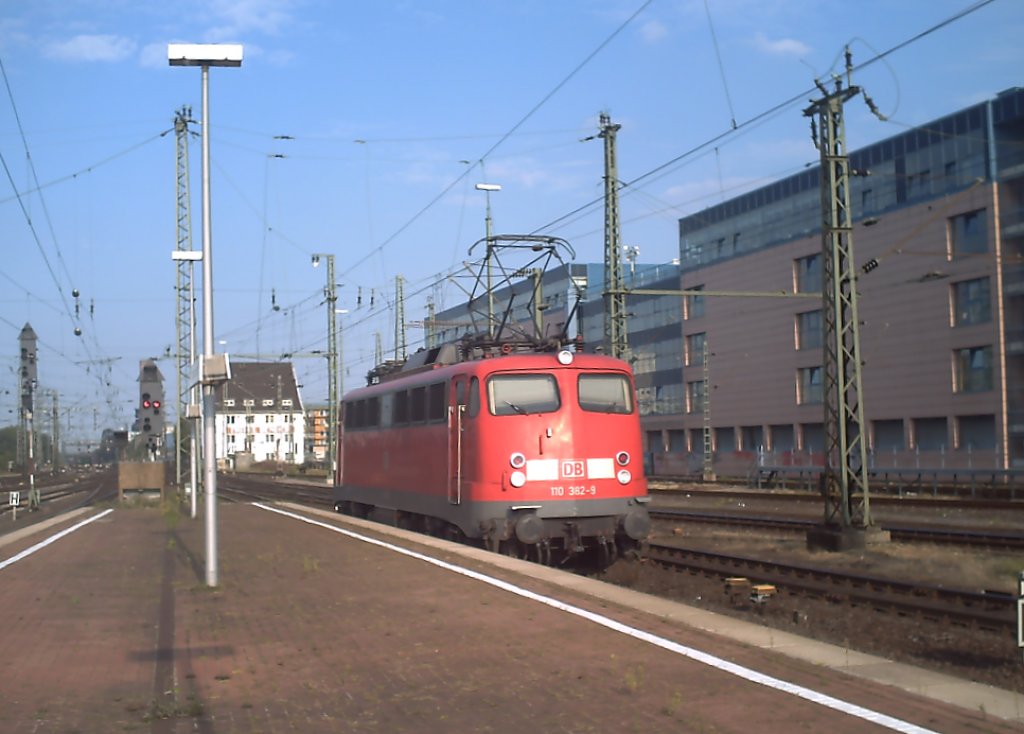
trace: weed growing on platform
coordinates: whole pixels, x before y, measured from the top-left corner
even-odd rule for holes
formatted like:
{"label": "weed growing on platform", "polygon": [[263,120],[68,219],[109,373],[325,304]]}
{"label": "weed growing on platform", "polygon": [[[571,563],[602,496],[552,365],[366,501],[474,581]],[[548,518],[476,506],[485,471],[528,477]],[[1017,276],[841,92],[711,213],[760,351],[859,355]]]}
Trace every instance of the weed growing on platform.
{"label": "weed growing on platform", "polygon": [[674,717],[682,705],[682,696],[679,691],[675,691],[666,705],[663,707],[662,712],[667,716]]}
{"label": "weed growing on platform", "polygon": [[643,682],[643,667],[639,665],[635,666],[630,666],[627,670],[625,676],[625,681],[626,689],[631,693],[638,691]]}
{"label": "weed growing on platform", "polygon": [[176,500],[172,499],[161,503],[161,512],[169,530],[175,530],[181,518],[180,505]]}
{"label": "weed growing on platform", "polygon": [[143,721],[148,723],[157,720],[161,720],[181,718],[201,718],[204,713],[204,705],[191,693],[184,702],[170,702],[152,701],[143,717]]}

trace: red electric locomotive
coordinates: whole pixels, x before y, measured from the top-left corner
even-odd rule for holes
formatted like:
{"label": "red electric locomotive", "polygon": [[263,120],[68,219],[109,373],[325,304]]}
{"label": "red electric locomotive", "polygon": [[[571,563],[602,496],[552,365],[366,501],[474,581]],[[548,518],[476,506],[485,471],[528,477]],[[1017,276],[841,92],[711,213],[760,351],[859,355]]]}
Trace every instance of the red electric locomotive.
{"label": "red electric locomotive", "polygon": [[336,510],[434,534],[477,541],[490,549],[547,563],[564,563],[570,559],[602,566],[641,549],[650,529],[647,484],[642,470],[640,428],[631,369],[625,362],[607,356],[558,351],[508,354],[460,362],[454,344],[419,352],[399,371],[344,396],[338,467],[333,498]]}

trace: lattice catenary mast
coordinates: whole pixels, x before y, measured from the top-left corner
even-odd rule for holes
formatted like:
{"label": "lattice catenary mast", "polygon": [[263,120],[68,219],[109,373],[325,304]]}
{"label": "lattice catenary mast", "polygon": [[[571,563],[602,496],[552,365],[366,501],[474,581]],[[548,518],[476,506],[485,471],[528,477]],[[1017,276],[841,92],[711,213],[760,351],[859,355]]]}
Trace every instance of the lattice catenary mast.
{"label": "lattice catenary mast", "polygon": [[[824,419],[825,461],[822,483],[825,528],[847,532],[865,531],[872,525],[869,502],[858,311],[857,306],[857,274],[854,259],[849,183],[849,160],[847,156],[843,104],[862,91],[851,83],[851,54],[846,50],[846,88],[841,77],[836,77],[831,92],[816,79],[816,85],[824,96],[804,110],[804,115],[811,117],[812,135],[821,155],[822,259],[824,341]],[[869,107],[878,114],[871,100],[865,95]]]}

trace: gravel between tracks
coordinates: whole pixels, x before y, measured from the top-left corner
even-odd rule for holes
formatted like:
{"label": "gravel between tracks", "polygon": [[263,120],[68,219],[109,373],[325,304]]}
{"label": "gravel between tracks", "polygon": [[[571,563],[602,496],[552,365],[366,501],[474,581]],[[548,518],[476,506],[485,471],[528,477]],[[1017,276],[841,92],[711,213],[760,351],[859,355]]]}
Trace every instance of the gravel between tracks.
{"label": "gravel between tracks", "polygon": [[[1012,634],[1002,634],[899,616],[822,600],[777,595],[765,604],[732,604],[720,579],[665,571],[643,563],[639,567],[613,566],[604,576],[610,581],[742,618],[753,619],[773,627],[1010,690],[1024,692],[1024,665]],[[763,530],[725,529],[698,523],[656,523],[651,539],[656,542],[811,566],[820,566],[903,581],[947,586],[951,588],[1015,592],[1017,573],[1024,569],[1024,554],[990,553],[933,545],[886,544],[851,553],[809,553],[802,535],[768,533]],[[688,509],[721,510],[728,502],[736,509],[738,502],[721,498],[681,497],[655,500],[662,506],[684,506]],[[793,510],[767,499],[753,507],[748,499],[743,501],[747,509],[762,512]],[[966,520],[987,525],[986,518],[971,517]],[[887,510],[887,519],[895,520],[899,511]],[[922,517],[915,511],[915,521]]]}

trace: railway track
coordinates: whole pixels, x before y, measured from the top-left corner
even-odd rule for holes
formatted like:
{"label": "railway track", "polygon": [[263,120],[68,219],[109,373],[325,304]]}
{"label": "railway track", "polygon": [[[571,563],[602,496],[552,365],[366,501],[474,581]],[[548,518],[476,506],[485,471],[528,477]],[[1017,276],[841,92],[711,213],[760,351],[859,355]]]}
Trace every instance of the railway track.
{"label": "railway track", "polygon": [[237,501],[286,501],[301,502],[324,508],[333,508],[331,490],[328,486],[276,480],[268,477],[256,477],[241,475],[218,475],[218,490],[226,495],[225,499]]}
{"label": "railway track", "polygon": [[[770,500],[785,503],[822,505],[822,499],[820,493],[804,490],[758,490],[726,486],[715,487],[660,478],[649,480],[649,491],[653,498],[686,496],[709,498],[728,498],[738,500]],[[964,509],[992,509],[1024,512],[1024,500],[1005,498],[974,498],[951,495],[947,496],[931,496],[906,494],[899,496],[871,494],[870,501],[872,507],[886,507]]]}
{"label": "railway track", "polygon": [[[1024,500],[1024,483],[1020,472],[1000,470],[964,469],[868,469],[872,498],[890,497],[895,498],[956,498],[986,500],[999,502]],[[776,468],[766,467],[759,471],[753,471],[746,478],[738,477],[728,480],[721,480],[719,487],[756,487],[758,491],[792,491],[817,494],[822,467]],[[713,487],[692,475],[648,475],[651,486],[680,487]]]}
{"label": "railway track", "polygon": [[[862,607],[925,620],[1010,634],[1016,625],[1014,600],[1009,594],[952,589],[934,585],[926,585],[801,565],[777,563],[763,559],[717,553],[679,546],[651,543],[646,561],[675,572],[718,577],[723,580],[743,578],[749,581],[751,588],[764,584],[773,586],[778,592],[805,598],[825,599],[830,602]],[[761,603],[771,604],[771,599],[766,597]]]}
{"label": "railway track", "polygon": [[[999,531],[982,531],[953,526],[931,525],[902,525],[891,523],[881,523],[879,529],[889,532],[892,541],[903,542],[937,543],[989,549],[1017,551],[1024,550],[1024,534]],[[717,525],[750,528],[799,533],[804,533],[820,524],[820,522],[806,519],[752,514],[716,513],[656,507],[650,507],[650,514],[653,520],[694,522]]]}
{"label": "railway track", "polygon": [[[70,477],[49,477],[36,485],[40,495],[41,510],[47,512],[60,500],[75,497],[79,499],[63,510],[84,506],[116,496],[116,479],[112,473],[105,472],[77,478]],[[19,491],[21,495],[19,508],[19,516],[24,517],[28,511],[28,485],[11,485],[3,488],[2,492]],[[7,501],[7,496],[2,496],[0,506],[0,518],[5,518],[13,514],[13,508]]]}

